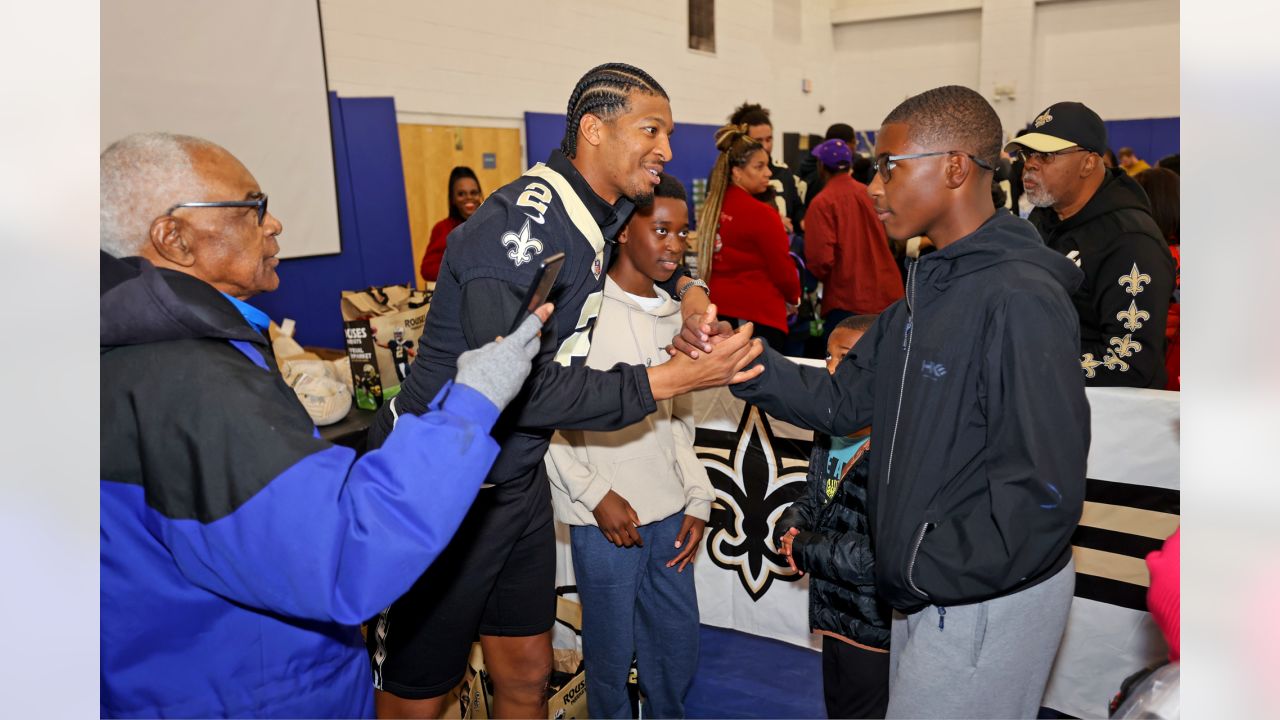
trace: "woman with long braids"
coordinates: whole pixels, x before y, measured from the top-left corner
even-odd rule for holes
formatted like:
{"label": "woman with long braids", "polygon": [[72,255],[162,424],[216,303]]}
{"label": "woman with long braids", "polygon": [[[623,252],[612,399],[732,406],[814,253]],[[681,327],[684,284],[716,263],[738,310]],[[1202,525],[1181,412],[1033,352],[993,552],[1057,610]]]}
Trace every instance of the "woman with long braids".
{"label": "woman with long braids", "polygon": [[698,224],[698,273],[708,282],[721,319],[736,327],[747,320],[755,323],[755,334],[781,353],[786,339],[788,304],[798,304],[801,286],[797,270],[789,254],[789,240],[779,215],[774,209],[752,196],[767,189],[771,175],[768,156],[761,144],[748,135],[748,126],[728,124],[716,131],[715,142],[720,154],[712,170],[707,193]]}

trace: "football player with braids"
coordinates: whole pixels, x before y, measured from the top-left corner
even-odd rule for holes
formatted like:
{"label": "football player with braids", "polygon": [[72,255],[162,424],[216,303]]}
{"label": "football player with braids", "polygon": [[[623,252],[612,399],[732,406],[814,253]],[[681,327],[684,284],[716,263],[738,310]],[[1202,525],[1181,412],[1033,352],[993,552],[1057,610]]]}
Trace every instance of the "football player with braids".
{"label": "football player with braids", "polygon": [[803,233],[801,225],[805,211],[806,183],[792,172],[785,163],[776,163],[773,158],[774,131],[769,110],[756,103],[743,102],[729,117],[729,125],[747,125],[747,134],[762,145],[768,158],[768,165],[771,175],[768,188],[754,197],[777,208],[788,233]]}
{"label": "football player with braids", "polygon": [[546,717],[546,688],[551,669],[550,633],[555,617],[555,544],[550,488],[542,462],[554,429],[609,431],[631,425],[657,409],[657,402],[696,389],[754,376],[740,371],[762,351],[748,327],[722,339],[728,325],[717,321],[704,284],[679,272],[663,288],[682,302],[683,340],[674,344],[687,352],[655,367],[619,364],[606,371],[585,366],[615,239],[639,202],[648,202],[672,153],[669,141],[673,123],[667,92],[643,70],[619,62],[596,66],[580,79],[569,99],[564,141],[550,157],[490,196],[470,218],[451,233],[417,358],[397,397],[380,410],[369,433],[369,447],[378,447],[401,414],[418,412],[453,374],[458,355],[505,333],[541,260],[562,251],[566,258],[550,296],[557,310],[543,328],[543,344],[523,389],[491,431],[501,450],[473,507],[447,549],[406,594],[370,622],[368,641],[380,717],[439,717],[446,694],[461,681],[472,641],[478,632],[494,690],[494,717]]}

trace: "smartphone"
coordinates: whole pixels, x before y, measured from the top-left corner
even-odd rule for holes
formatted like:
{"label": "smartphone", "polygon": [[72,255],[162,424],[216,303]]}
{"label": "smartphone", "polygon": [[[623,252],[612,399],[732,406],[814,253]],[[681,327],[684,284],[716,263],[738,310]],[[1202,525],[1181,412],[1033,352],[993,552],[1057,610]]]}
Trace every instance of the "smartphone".
{"label": "smartphone", "polygon": [[541,262],[526,292],[518,312],[507,334],[509,335],[517,329],[527,316],[540,306],[545,303],[561,269],[565,256],[563,251],[544,258]]}

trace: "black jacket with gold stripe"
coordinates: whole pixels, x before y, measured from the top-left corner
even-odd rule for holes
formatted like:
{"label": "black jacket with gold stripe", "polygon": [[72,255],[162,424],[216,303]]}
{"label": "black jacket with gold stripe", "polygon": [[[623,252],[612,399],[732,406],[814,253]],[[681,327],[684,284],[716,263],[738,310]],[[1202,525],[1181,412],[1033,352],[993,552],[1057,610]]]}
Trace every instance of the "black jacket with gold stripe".
{"label": "black jacket with gold stripe", "polygon": [[[608,371],[588,369],[584,363],[603,296],[603,287],[616,236],[631,216],[635,205],[624,197],[611,205],[597,195],[568,159],[557,149],[543,162],[489,196],[467,221],[451,232],[417,357],[393,404],[395,413],[418,412],[456,372],[456,356],[506,333],[541,259],[562,251],[567,257],[549,297],[556,309],[543,331],[543,345],[521,394],[509,405],[492,431],[502,448],[487,481],[497,484],[528,476],[540,467],[554,429],[613,430],[635,423],[656,409],[644,366],[621,364]],[[370,429],[369,447],[377,447],[390,431],[393,418],[391,406],[383,406]],[[664,287],[672,294],[681,269]]]}

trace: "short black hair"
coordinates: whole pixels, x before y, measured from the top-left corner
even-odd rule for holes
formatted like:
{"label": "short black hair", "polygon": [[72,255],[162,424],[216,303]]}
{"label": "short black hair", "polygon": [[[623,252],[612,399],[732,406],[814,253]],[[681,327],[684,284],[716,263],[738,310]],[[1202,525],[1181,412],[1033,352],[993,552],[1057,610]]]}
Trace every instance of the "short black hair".
{"label": "short black hair", "polygon": [[1176,174],[1179,174],[1180,166],[1180,153],[1176,153],[1160,158],[1156,166],[1170,170]]}
{"label": "short black hair", "polygon": [[642,209],[651,207],[656,198],[664,198],[678,200],[687,204],[688,198],[685,188],[679,179],[666,173],[659,173],[659,184],[655,186],[652,195],[643,202],[637,202],[637,208]]}
{"label": "short black hair", "polygon": [[745,125],[749,126],[768,125],[772,127],[771,117],[769,110],[756,103],[745,102],[734,110],[729,119],[730,123],[734,125]]}
{"label": "short black hair", "polygon": [[561,146],[562,152],[569,158],[575,157],[578,130],[583,114],[591,113],[607,121],[631,109],[627,98],[631,92],[641,92],[670,100],[668,94],[657,81],[644,71],[634,66],[623,63],[606,63],[593,68],[581,77],[571,93],[566,112],[566,127]]}
{"label": "short black hair", "polygon": [[909,126],[909,137],[919,145],[936,150],[957,150],[970,153],[994,168],[999,158],[1003,139],[1000,119],[991,105],[980,93],[964,86],[950,85],[932,89],[906,99],[887,115],[882,124],[903,124]]}
{"label": "short black hair", "polygon": [[665,173],[659,173],[660,182],[655,188],[653,193],[655,198],[664,198],[677,200],[688,203],[688,197],[685,188],[679,179],[672,175]]}
{"label": "short black hair", "polygon": [[853,145],[855,136],[854,129],[850,125],[843,123],[835,123],[829,126],[824,137],[825,140],[838,139],[842,140],[848,144]]}
{"label": "short black hair", "polygon": [[867,314],[863,315],[857,315],[845,318],[837,324],[834,330],[844,329],[864,333],[870,329],[879,316],[878,314]]}

